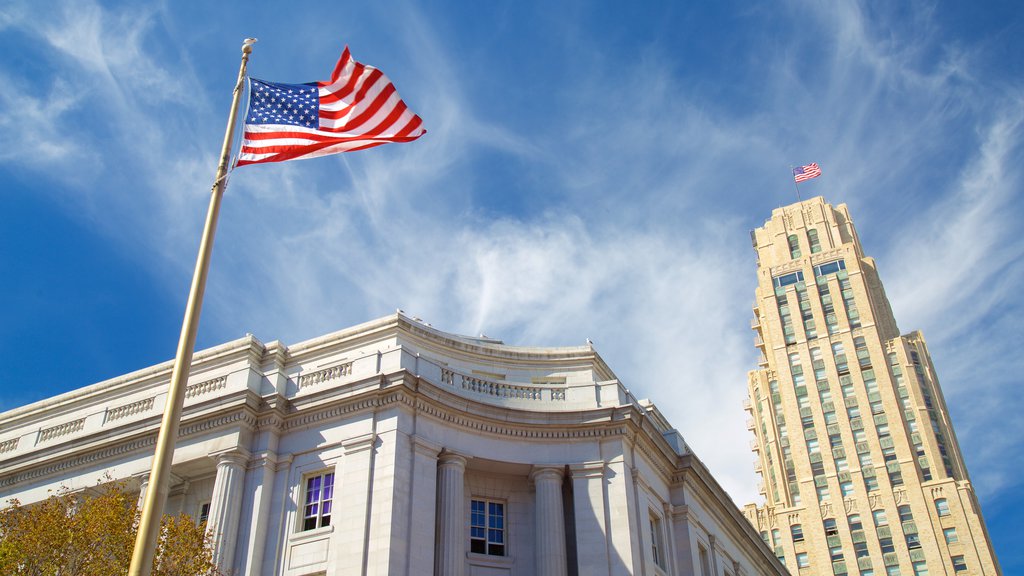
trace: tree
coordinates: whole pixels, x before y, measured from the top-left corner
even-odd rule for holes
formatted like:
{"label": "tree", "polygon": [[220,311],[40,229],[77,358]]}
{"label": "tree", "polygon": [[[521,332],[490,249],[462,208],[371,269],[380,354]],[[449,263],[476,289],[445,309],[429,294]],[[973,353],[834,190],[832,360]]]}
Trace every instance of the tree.
{"label": "tree", "polygon": [[[127,573],[138,527],[139,513],[136,494],[129,491],[123,483],[101,484],[88,494],[71,492],[63,488],[42,502],[26,505],[11,499],[8,507],[0,511],[0,574],[7,576],[122,576]],[[199,576],[220,575],[212,561],[212,543],[205,531],[205,524],[197,525],[190,516],[184,514],[177,516],[165,515],[152,574],[156,576]]]}

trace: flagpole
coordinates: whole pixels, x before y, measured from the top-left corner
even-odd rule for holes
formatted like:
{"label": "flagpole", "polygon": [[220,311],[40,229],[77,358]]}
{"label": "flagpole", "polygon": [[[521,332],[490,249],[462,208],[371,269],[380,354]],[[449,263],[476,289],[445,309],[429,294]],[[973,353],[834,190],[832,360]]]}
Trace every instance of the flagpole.
{"label": "flagpole", "polygon": [[178,434],[186,387],[194,348],[221,200],[225,189],[237,111],[244,85],[247,65],[255,39],[246,39],[243,44],[241,61],[219,163],[211,192],[211,197],[185,313],[169,388],[166,406],[158,436],[147,490],[143,501],[140,522],[129,570],[129,576],[150,576],[159,536],[164,507],[169,489],[169,479],[175,444]]}
{"label": "flagpole", "polygon": [[802,201],[801,200],[798,184],[795,179],[795,176],[794,171],[795,167],[791,165],[790,167],[791,169],[791,176],[794,180],[794,186],[796,190],[796,193],[798,202]]}

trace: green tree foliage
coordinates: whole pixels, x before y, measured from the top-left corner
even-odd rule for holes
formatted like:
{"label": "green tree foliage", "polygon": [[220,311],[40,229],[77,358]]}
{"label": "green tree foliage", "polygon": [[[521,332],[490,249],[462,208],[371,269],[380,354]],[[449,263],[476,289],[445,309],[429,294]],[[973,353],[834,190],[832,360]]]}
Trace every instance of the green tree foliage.
{"label": "green tree foliage", "polygon": [[[120,483],[106,483],[87,494],[69,492],[65,488],[41,502],[27,505],[12,499],[0,513],[0,574],[7,576],[122,576],[127,574],[138,526],[137,496]],[[219,574],[212,561],[212,546],[203,525],[197,525],[190,516],[183,514],[178,516],[165,515],[153,570],[153,576],[207,576]]]}

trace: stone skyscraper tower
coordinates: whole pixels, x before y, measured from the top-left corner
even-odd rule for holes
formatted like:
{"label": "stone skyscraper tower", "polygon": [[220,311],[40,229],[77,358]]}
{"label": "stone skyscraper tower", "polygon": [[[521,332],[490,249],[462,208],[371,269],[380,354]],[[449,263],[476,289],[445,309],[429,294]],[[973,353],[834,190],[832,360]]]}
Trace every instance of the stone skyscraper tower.
{"label": "stone skyscraper tower", "polygon": [[900,334],[873,259],[865,256],[845,204],[834,207],[819,197],[775,210],[764,226],[752,232],[758,278],[752,325],[761,355],[758,369],[749,372],[749,421],[765,505],[748,505],[743,512],[794,574],[909,575],[1001,574],[922,333]]}

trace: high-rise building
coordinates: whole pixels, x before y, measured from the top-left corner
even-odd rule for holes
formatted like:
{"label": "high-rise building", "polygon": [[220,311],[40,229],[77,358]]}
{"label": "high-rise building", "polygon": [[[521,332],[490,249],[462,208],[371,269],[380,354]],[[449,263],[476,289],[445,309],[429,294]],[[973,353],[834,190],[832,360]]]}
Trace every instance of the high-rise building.
{"label": "high-rise building", "polygon": [[758,455],[755,467],[764,480],[759,487],[766,503],[746,506],[744,512],[776,554],[794,574],[909,575],[1001,574],[923,335],[918,330],[901,336],[872,258],[865,255],[845,204],[834,207],[819,197],[774,210],[771,219],[751,233],[759,274],[752,326],[761,355],[758,369],[749,372],[748,426],[756,436],[751,445]]}

